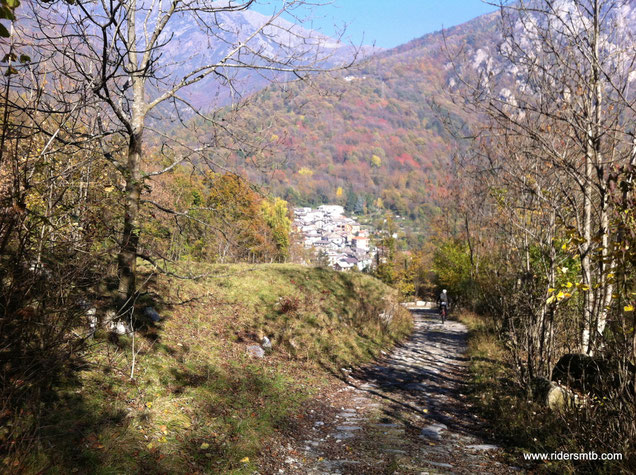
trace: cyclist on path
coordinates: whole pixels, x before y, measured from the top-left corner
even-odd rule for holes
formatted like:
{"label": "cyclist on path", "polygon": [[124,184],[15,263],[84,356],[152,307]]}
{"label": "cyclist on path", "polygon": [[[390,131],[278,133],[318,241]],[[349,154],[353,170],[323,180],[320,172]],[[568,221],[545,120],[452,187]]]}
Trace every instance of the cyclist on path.
{"label": "cyclist on path", "polygon": [[446,288],[444,289],[440,295],[437,302],[439,306],[442,320],[443,324],[448,313],[449,305],[449,299]]}

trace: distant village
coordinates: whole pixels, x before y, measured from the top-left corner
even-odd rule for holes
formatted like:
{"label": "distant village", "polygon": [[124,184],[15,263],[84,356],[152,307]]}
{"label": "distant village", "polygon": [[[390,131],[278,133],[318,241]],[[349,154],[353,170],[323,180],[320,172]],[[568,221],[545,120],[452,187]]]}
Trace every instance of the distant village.
{"label": "distant village", "polygon": [[344,207],[337,205],[323,205],[315,209],[306,207],[294,209],[294,227],[301,237],[305,249],[314,249],[317,257],[324,260],[332,267],[337,270],[348,270],[356,268],[361,271],[372,267],[377,251],[370,245],[369,231],[353,219],[344,215]]}

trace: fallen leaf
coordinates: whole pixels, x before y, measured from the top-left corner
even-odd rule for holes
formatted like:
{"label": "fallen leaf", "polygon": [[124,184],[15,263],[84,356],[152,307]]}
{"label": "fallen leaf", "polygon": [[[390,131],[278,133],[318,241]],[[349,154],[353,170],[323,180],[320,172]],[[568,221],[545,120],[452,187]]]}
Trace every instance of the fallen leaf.
{"label": "fallen leaf", "polygon": [[204,443],[201,444],[200,449],[205,450],[207,450],[210,446],[209,444],[204,442]]}
{"label": "fallen leaf", "polygon": [[249,463],[250,460],[249,457],[245,457],[239,461],[242,463]]}

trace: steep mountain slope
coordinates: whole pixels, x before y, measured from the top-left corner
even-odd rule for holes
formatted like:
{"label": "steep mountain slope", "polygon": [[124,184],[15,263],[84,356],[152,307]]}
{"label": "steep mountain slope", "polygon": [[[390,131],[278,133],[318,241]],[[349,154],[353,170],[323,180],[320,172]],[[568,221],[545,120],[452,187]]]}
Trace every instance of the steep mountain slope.
{"label": "steep mountain slope", "polygon": [[[249,47],[238,56],[230,60],[227,64],[267,64],[265,58],[278,60],[282,67],[315,63],[319,67],[325,68],[350,62],[356,53],[354,48],[322,34],[292,23],[279,17],[252,38],[252,35],[270,21],[269,17],[252,10],[241,12],[215,14],[216,36],[211,36],[189,18],[178,15],[166,36],[172,37],[165,55],[166,63],[174,65],[170,73],[177,79],[193,69],[221,61],[242,43]],[[258,71],[241,68],[235,69],[229,67],[220,69],[220,74],[232,80],[232,89],[219,81],[220,75],[211,75],[200,82],[187,88],[186,93],[195,105],[208,109],[220,106],[264,88],[272,80],[280,81],[292,79],[284,73],[267,70]],[[372,48],[364,48],[365,52],[370,53]]]}
{"label": "steep mountain slope", "polygon": [[[488,95],[502,101],[515,101],[538,94],[529,73],[506,59],[508,45],[503,40],[499,13],[493,13],[441,32],[430,34],[371,58],[354,71],[348,71],[340,76],[318,77],[315,84],[293,83],[282,89],[270,88],[254,97],[238,127],[257,135],[266,130],[272,146],[271,155],[261,154],[278,164],[278,170],[261,178],[276,193],[298,205],[338,202],[357,212],[378,210],[383,207],[422,223],[448,198],[449,180],[448,172],[453,169],[452,158],[465,144],[448,132],[445,123],[452,122],[454,130],[465,132],[471,124],[480,125],[480,119],[468,115],[460,105],[472,89],[462,86],[461,77],[483,88],[492,88]],[[616,34],[604,43],[608,51],[628,51],[636,23],[636,3],[626,1],[607,8],[607,21],[614,21]],[[571,30],[588,28],[576,2],[563,0],[553,6],[563,22]],[[527,51],[541,51],[540,39],[529,36],[519,17],[506,17],[506,24],[511,27],[516,40]],[[244,153],[235,157],[234,167],[244,163]],[[244,169],[253,180],[260,179],[255,172]]]}
{"label": "steep mountain slope", "polygon": [[[368,47],[357,48],[287,20],[282,15],[271,17],[250,9],[231,11],[219,1],[213,6],[204,7],[205,3],[182,3],[173,14],[167,15],[156,2],[138,2],[135,14],[136,47],[144,51],[160,19],[166,21],[161,34],[151,52],[152,62],[148,92],[152,96],[156,96],[186,79],[193,79],[192,71],[199,73],[217,64],[215,72],[181,89],[179,94],[197,109],[206,111],[225,106],[263,88],[273,81],[287,81],[292,77],[282,69],[309,68],[324,69],[350,63],[358,55],[368,55],[380,49]],[[91,4],[82,9],[76,9],[63,2],[42,6],[36,2],[29,2],[16,23],[16,42],[34,58],[46,58],[62,36],[75,50],[85,52],[79,64],[87,70],[99,70],[102,50],[102,23],[107,36],[113,35],[116,28],[129,28],[120,8],[109,4]],[[118,64],[118,56],[126,55],[124,41],[115,41],[109,51],[113,76],[120,77],[122,93],[127,89],[125,75]],[[170,116],[172,109],[164,107],[160,112]],[[176,104],[184,112],[187,108],[182,104]]]}
{"label": "steep mountain slope", "polygon": [[274,193],[281,195],[296,205],[341,202],[357,213],[385,208],[423,223],[447,196],[449,166],[459,143],[445,128],[443,122],[450,119],[461,127],[469,118],[447,98],[448,85],[452,85],[454,72],[444,48],[455,50],[461,47],[473,60],[476,71],[491,63],[492,52],[496,49],[496,16],[488,15],[447,31],[430,34],[399,47],[374,56],[356,69],[339,75],[319,76],[313,84],[294,82],[283,88],[271,87],[255,95],[244,111],[243,120],[236,123],[236,130],[247,130],[257,134],[267,130],[269,150],[250,157],[255,161],[269,159],[277,165],[275,172],[262,175],[245,166],[245,153],[234,154],[232,166],[239,167],[253,180],[268,184]]}

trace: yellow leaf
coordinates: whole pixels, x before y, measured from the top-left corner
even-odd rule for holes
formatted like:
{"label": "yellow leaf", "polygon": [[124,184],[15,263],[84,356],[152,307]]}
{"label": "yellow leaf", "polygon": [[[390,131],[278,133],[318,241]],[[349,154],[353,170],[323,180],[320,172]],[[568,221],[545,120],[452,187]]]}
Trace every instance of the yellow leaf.
{"label": "yellow leaf", "polygon": [[249,463],[250,460],[249,457],[245,457],[239,461],[242,463]]}
{"label": "yellow leaf", "polygon": [[546,302],[548,304],[549,304],[553,303],[556,298],[556,296],[552,295],[554,296],[549,297]]}
{"label": "yellow leaf", "polygon": [[145,404],[147,408],[151,408],[152,406],[152,402],[148,402]]}
{"label": "yellow leaf", "polygon": [[565,298],[569,298],[573,295],[570,293],[566,292],[564,295]]}
{"label": "yellow leaf", "polygon": [[627,312],[633,312],[634,310],[634,306],[630,304],[625,306],[624,307],[624,311]]}
{"label": "yellow leaf", "polygon": [[162,425],[158,428],[165,434],[167,434],[168,430],[167,432],[167,426],[163,425]]}
{"label": "yellow leaf", "polygon": [[153,442],[151,442],[147,444],[147,448],[149,449],[153,449],[154,447],[154,446]]}
{"label": "yellow leaf", "polygon": [[566,250],[567,248],[567,244],[563,244],[561,248],[562,250]]}
{"label": "yellow leaf", "polygon": [[550,291],[550,293],[555,291],[557,289],[553,288],[549,288],[548,291],[549,293]]}
{"label": "yellow leaf", "polygon": [[565,294],[561,291],[559,291],[556,297],[557,297],[558,300],[561,300],[563,298]]}
{"label": "yellow leaf", "polygon": [[566,285],[567,288],[570,288],[574,285],[570,282],[567,282]]}
{"label": "yellow leaf", "polygon": [[204,443],[201,444],[200,448],[203,450],[207,450],[210,446],[209,444],[204,442]]}

